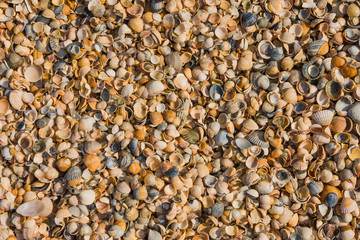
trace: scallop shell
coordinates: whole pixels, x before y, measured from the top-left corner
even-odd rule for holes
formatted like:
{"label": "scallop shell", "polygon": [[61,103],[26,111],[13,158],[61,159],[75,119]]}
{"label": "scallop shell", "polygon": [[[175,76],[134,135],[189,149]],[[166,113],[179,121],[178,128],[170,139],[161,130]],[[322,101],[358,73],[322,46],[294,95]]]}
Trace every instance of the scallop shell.
{"label": "scallop shell", "polygon": [[65,175],[65,179],[69,182],[70,186],[75,186],[79,184],[81,180],[82,171],[81,171],[80,167],[76,166],[74,166],[69,169],[68,170]]}
{"label": "scallop shell", "polygon": [[269,147],[269,143],[265,140],[264,136],[264,132],[262,131],[255,131],[250,135],[246,136],[246,139],[250,141],[252,143],[259,146],[264,148],[268,148]]}
{"label": "scallop shell", "polygon": [[34,200],[21,204],[16,210],[16,212],[21,215],[26,217],[30,217],[39,215],[44,212],[45,206],[44,202],[38,200]]}
{"label": "scallop shell", "polygon": [[316,112],[312,117],[313,120],[317,123],[323,126],[327,126],[330,125],[334,116],[334,112],[330,110],[321,110],[323,111]]}

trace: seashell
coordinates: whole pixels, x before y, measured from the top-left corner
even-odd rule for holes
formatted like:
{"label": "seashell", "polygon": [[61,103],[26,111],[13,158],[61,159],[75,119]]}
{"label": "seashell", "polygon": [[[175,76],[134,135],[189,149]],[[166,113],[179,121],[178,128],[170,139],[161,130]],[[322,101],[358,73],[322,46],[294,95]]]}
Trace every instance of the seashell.
{"label": "seashell", "polygon": [[89,205],[95,202],[96,196],[94,191],[92,190],[82,190],[79,195],[79,199],[81,203],[85,205]]}
{"label": "seashell", "polygon": [[352,78],[356,76],[357,74],[357,69],[353,66],[349,64],[346,64],[340,68],[340,71],[342,75],[346,78]]}
{"label": "seashell", "polygon": [[148,2],[150,11],[154,13],[157,13],[162,11],[164,7],[163,0],[151,0]]}
{"label": "seashell", "polygon": [[269,78],[265,75],[262,75],[253,80],[254,85],[256,88],[260,88],[265,90],[269,88],[270,84],[270,82]]}
{"label": "seashell", "polygon": [[9,111],[10,107],[10,106],[9,102],[5,99],[1,99],[0,102],[0,115],[4,115]]}
{"label": "seashell", "polygon": [[264,136],[264,132],[262,131],[256,131],[251,134],[247,136],[246,137],[247,140],[254,144],[264,148],[268,148],[269,147],[269,143],[265,140]]}
{"label": "seashell", "polygon": [[305,64],[304,65],[302,69],[302,73],[306,79],[313,80],[320,78],[323,75],[325,71],[325,67],[317,62],[313,61],[310,61]]}
{"label": "seashell", "polygon": [[165,87],[160,81],[156,81],[152,80],[150,81],[146,84],[146,88],[150,96],[155,96],[160,94],[164,91]]}
{"label": "seashell", "polygon": [[297,94],[295,89],[293,88],[289,88],[282,94],[282,98],[287,102],[291,104],[295,104],[297,101]]}
{"label": "seashell", "polygon": [[227,135],[227,131],[222,130],[221,129],[217,135],[216,135],[214,139],[217,145],[222,146],[227,144],[228,142]]}
{"label": "seashell", "polygon": [[169,14],[167,14],[163,17],[163,21],[162,22],[164,26],[166,29],[170,29],[174,27],[175,25],[175,17],[174,19],[173,15]]}
{"label": "seashell", "polygon": [[252,146],[250,142],[247,140],[243,138],[237,138],[235,141],[236,146],[240,147],[239,148],[239,149],[244,150],[248,149]]}
{"label": "seashell", "polygon": [[97,4],[99,5],[94,6],[91,11],[95,17],[102,18],[105,13],[105,6],[101,4]]}
{"label": "seashell", "polygon": [[176,71],[179,71],[181,69],[182,65],[181,55],[177,52],[172,52],[174,53],[170,53],[167,57],[166,55],[165,61],[168,65],[172,66]]}
{"label": "seashell", "polygon": [[257,49],[259,55],[264,59],[269,59],[271,58],[270,54],[273,48],[275,48],[273,44],[269,41],[265,40],[263,40],[259,42]]}
{"label": "seashell", "polygon": [[84,151],[89,154],[95,154],[99,153],[101,148],[101,144],[98,142],[94,140],[90,140],[92,141],[86,141],[84,145]]}
{"label": "seashell", "polygon": [[335,187],[330,185],[326,185],[324,188],[324,189],[321,194],[322,202],[323,200],[328,207],[332,207],[336,206],[338,202],[342,197],[340,190]]}
{"label": "seashell", "polygon": [[273,48],[270,52],[270,56],[272,60],[279,61],[284,58],[284,54],[283,49],[282,47],[275,47],[277,48]]}
{"label": "seashell", "polygon": [[325,126],[330,125],[334,116],[334,112],[331,110],[324,110],[317,112],[314,115],[313,113],[312,119],[317,123],[323,126]]}
{"label": "seashell", "polygon": [[221,86],[217,84],[215,84],[211,86],[209,90],[209,94],[212,100],[216,101],[220,101],[223,97],[225,93],[225,92]]}
{"label": "seashell", "polygon": [[134,221],[138,218],[139,214],[137,209],[133,207],[133,208],[128,209],[125,214],[126,219],[129,221]]}
{"label": "seashell", "polygon": [[72,166],[74,167],[69,168],[65,175],[65,179],[69,182],[70,186],[75,186],[79,184],[81,180],[82,171],[81,171],[80,167],[76,166]]}
{"label": "seashell", "polygon": [[224,205],[221,203],[215,203],[211,208],[211,215],[215,217],[221,217],[223,215],[224,211]]}
{"label": "seashell", "polygon": [[325,90],[327,94],[330,98],[330,99],[334,100],[338,100],[342,95],[342,87],[341,83],[334,80],[327,82],[326,87],[325,85]]}
{"label": "seashell", "polygon": [[256,24],[257,22],[257,15],[254,14],[250,12],[247,12],[242,15],[242,23],[244,26],[245,27],[250,27]]}
{"label": "seashell", "polygon": [[341,213],[350,213],[354,211],[358,208],[358,206],[355,200],[354,200],[350,198],[347,197],[343,198],[343,199],[341,203],[340,208]]}
{"label": "seashell", "polygon": [[285,169],[281,168],[283,169],[279,169],[275,170],[274,174],[273,175],[273,182],[280,186],[278,187],[283,187],[290,181],[291,177],[291,176],[290,172]]}
{"label": "seashell", "polygon": [[32,147],[32,150],[36,153],[41,153],[45,152],[46,148],[47,148],[46,143],[44,140],[38,140],[36,141],[35,141]]}
{"label": "seashell", "polygon": [[117,184],[116,190],[119,191],[121,193],[125,194],[129,194],[131,192],[131,188],[129,186],[126,182],[121,182]]}
{"label": "seashell", "polygon": [[10,92],[8,100],[12,107],[16,110],[21,110],[23,106],[22,97],[22,96],[24,92],[20,90],[14,90]]}
{"label": "seashell", "polygon": [[15,70],[16,69],[20,67],[24,64],[24,58],[18,54],[16,53],[10,53],[10,54],[7,59],[7,64],[10,68]]}
{"label": "seashell", "polygon": [[61,48],[60,49],[59,39],[54,37],[50,37],[49,44],[50,47],[52,51],[57,52],[59,52]]}
{"label": "seashell", "polygon": [[357,123],[360,123],[360,102],[354,102],[356,103],[352,104],[348,112],[348,114],[353,121]]}
{"label": "seashell", "polygon": [[44,211],[45,207],[45,203],[39,200],[31,200],[33,201],[26,202],[20,205],[16,210],[17,213],[21,215],[26,217],[30,217],[39,215]]}
{"label": "seashell", "polygon": [[61,208],[63,209],[59,209],[56,213],[55,217],[58,218],[62,219],[65,218],[71,217],[71,213],[69,212],[68,208]]}
{"label": "seashell", "polygon": [[308,53],[310,56],[323,55],[327,54],[329,50],[329,46],[327,41],[323,40],[315,40],[317,41],[313,41],[307,44],[306,48],[307,48]]}
{"label": "seashell", "polygon": [[43,74],[43,70],[41,66],[37,65],[32,65],[28,67],[24,70],[24,75],[25,79],[29,81],[30,82],[38,82],[36,81],[41,80]]}
{"label": "seashell", "polygon": [[197,132],[195,130],[188,128],[184,128],[179,131],[180,135],[184,138],[184,140],[190,143],[195,143],[199,140],[199,136]]}
{"label": "seashell", "polygon": [[184,90],[189,86],[188,81],[184,74],[179,73],[178,75],[177,73],[177,75],[173,81],[174,81],[175,88],[176,87],[180,89]]}
{"label": "seashell", "polygon": [[83,159],[83,161],[88,169],[93,172],[95,172],[99,167],[101,163],[101,159],[97,155],[93,155],[89,154],[91,155],[86,155]]}
{"label": "seashell", "polygon": [[319,184],[320,183],[314,182],[316,181],[312,181],[308,183],[307,186],[309,190],[311,195],[317,195],[323,190]]}
{"label": "seashell", "polygon": [[128,24],[129,27],[136,32],[140,33],[141,32],[142,32],[144,28],[144,24],[143,20],[139,17],[134,17],[136,18],[131,18]]}

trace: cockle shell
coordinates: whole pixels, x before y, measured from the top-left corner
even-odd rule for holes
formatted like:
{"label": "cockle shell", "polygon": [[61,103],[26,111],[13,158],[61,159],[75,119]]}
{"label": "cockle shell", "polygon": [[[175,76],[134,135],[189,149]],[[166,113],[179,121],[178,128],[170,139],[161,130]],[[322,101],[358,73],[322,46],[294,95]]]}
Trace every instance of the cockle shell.
{"label": "cockle shell", "polygon": [[10,106],[9,102],[5,99],[1,99],[0,102],[0,115],[4,115],[5,114],[9,111],[10,107]]}
{"label": "cockle shell", "polygon": [[25,69],[24,74],[25,79],[29,81],[30,82],[36,82],[42,78],[43,70],[41,66],[37,65],[31,65]]}
{"label": "cockle shell", "polygon": [[325,126],[330,125],[334,116],[334,112],[330,110],[321,110],[323,111],[316,112],[312,117],[315,122],[323,126]]}
{"label": "cockle shell", "polygon": [[65,175],[65,179],[68,181],[71,186],[75,186],[79,184],[81,180],[82,171],[81,171],[80,167],[76,166],[74,166],[69,169],[68,170]]}
{"label": "cockle shell", "polygon": [[94,203],[96,196],[94,191],[92,190],[84,190],[80,192],[79,197],[80,202],[85,205],[89,205],[93,203]]}
{"label": "cockle shell", "polygon": [[354,122],[359,123],[360,123],[360,102],[354,102],[356,103],[352,104],[348,112],[348,114]]}
{"label": "cockle shell", "polygon": [[354,200],[350,198],[343,198],[342,203],[341,201],[341,205],[340,207],[341,213],[350,213],[357,209],[358,207],[358,206],[355,200]]}

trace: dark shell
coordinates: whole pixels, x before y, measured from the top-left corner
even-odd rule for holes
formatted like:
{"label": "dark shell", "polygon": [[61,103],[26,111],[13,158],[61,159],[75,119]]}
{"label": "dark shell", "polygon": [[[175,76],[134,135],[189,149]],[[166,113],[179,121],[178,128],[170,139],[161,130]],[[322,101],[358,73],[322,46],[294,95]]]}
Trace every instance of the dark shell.
{"label": "dark shell", "polygon": [[321,192],[321,188],[317,182],[311,181],[313,182],[308,183],[307,186],[309,190],[311,195],[317,195]]}
{"label": "dark shell", "polygon": [[338,201],[338,197],[336,193],[329,193],[325,198],[325,204],[329,207],[333,207],[337,205]]}
{"label": "dark shell", "polygon": [[154,198],[155,197],[159,194],[158,190],[152,188],[152,190],[151,188],[148,192],[148,196],[151,198]]}
{"label": "dark shell", "polygon": [[24,58],[22,57],[16,53],[11,53],[8,57],[7,59],[7,63],[10,68],[15,69],[16,69],[23,65],[24,62]]}
{"label": "dark shell", "polygon": [[257,22],[257,16],[255,14],[248,12],[246,12],[242,17],[242,22],[245,27],[249,27],[255,25]]}
{"label": "dark shell", "polygon": [[232,52],[236,50],[236,41],[230,38],[228,39],[227,40],[227,41],[230,45],[230,52]]}
{"label": "dark shell", "polygon": [[148,6],[149,4],[149,10],[152,12],[157,13],[162,11],[164,6],[163,1],[164,0],[149,0]]}
{"label": "dark shell", "polygon": [[110,99],[110,94],[108,89],[104,88],[101,92],[101,96],[100,94],[101,99],[105,101],[106,102],[108,102]]}
{"label": "dark shell", "polygon": [[83,46],[82,43],[78,42],[74,42],[70,44],[69,44],[66,48],[69,53],[72,54],[78,54]]}
{"label": "dark shell", "polygon": [[54,73],[58,71],[58,70],[63,68],[66,64],[67,63],[63,60],[60,60],[56,62],[53,66],[53,71]]}
{"label": "dark shell", "polygon": [[179,172],[179,170],[175,167],[170,168],[168,171],[165,172],[166,176],[171,177],[169,178],[173,178],[177,176]]}
{"label": "dark shell", "polygon": [[302,69],[302,73],[305,78],[310,80],[314,80],[317,79],[321,77],[325,71],[325,69],[324,65],[317,63],[319,62],[310,61],[305,64],[304,65]]}
{"label": "dark shell", "polygon": [[223,215],[222,214],[224,213],[224,205],[221,203],[215,203],[211,208],[211,215],[215,217],[219,217]]}
{"label": "dark shell", "polygon": [[225,92],[221,85],[215,84],[211,86],[209,90],[209,94],[211,99],[215,101],[220,101],[223,97],[225,93]]}
{"label": "dark shell", "polygon": [[59,39],[52,37],[51,37],[49,41],[49,45],[51,50],[55,52],[61,51],[60,50]]}
{"label": "dark shell", "polygon": [[284,58],[284,54],[283,49],[282,47],[277,47],[279,48],[273,48],[270,52],[270,56],[272,60],[278,61]]}
{"label": "dark shell", "polygon": [[66,172],[65,177],[66,180],[69,181],[77,180],[77,179],[81,178],[82,172],[80,168],[81,167],[75,166],[72,167]]}
{"label": "dark shell", "polygon": [[32,147],[32,150],[37,153],[41,153],[45,151],[46,149],[46,142],[43,140],[39,140],[35,142]]}

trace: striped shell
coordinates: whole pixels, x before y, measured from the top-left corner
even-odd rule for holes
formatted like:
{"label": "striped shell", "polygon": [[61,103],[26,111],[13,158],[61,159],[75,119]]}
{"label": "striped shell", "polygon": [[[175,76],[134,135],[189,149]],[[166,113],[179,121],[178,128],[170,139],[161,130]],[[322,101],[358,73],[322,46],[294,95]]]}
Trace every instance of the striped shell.
{"label": "striped shell", "polygon": [[190,143],[195,143],[199,140],[199,136],[198,133],[194,130],[189,128],[185,128],[180,131],[181,136],[185,139],[184,140]]}
{"label": "striped shell", "polygon": [[264,136],[264,132],[262,131],[256,131],[251,134],[247,136],[246,137],[247,140],[254,144],[264,148],[268,148],[269,147],[269,143],[265,140]]}
{"label": "striped shell", "polygon": [[60,50],[59,39],[52,37],[51,37],[49,41],[49,43],[51,50],[55,52],[59,52]]}
{"label": "striped shell", "polygon": [[315,122],[323,126],[325,126],[330,125],[334,116],[334,112],[330,110],[321,110],[323,111],[316,112],[312,117]]}
{"label": "striped shell", "polygon": [[313,41],[307,44],[307,49],[310,56],[323,55],[325,55],[329,50],[329,46],[327,42],[328,41],[322,40],[315,40],[317,41]]}
{"label": "striped shell", "polygon": [[69,182],[70,186],[75,186],[79,184],[81,180],[82,171],[81,171],[80,167],[76,166],[72,167],[67,171],[65,175],[65,179]]}

